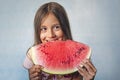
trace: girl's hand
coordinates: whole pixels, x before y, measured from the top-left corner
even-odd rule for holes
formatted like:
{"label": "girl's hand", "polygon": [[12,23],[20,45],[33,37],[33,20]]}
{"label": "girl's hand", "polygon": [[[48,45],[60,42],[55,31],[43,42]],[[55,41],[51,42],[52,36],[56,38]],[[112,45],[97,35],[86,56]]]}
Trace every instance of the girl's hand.
{"label": "girl's hand", "polygon": [[43,69],[43,67],[39,65],[34,65],[33,67],[29,69],[29,76],[30,80],[41,80],[42,75],[41,74],[41,69]]}
{"label": "girl's hand", "polygon": [[79,66],[78,67],[78,72],[83,76],[84,80],[94,80],[95,74],[96,76],[96,72],[97,70],[96,69],[90,60],[86,59],[80,64],[84,66],[83,67]]}

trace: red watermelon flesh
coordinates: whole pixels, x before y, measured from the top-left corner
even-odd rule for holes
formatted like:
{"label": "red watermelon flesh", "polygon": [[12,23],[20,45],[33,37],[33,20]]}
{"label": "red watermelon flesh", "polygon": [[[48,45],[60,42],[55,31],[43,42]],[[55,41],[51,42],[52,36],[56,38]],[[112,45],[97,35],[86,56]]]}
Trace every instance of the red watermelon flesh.
{"label": "red watermelon flesh", "polygon": [[65,40],[67,41],[59,41],[49,42],[32,47],[32,54],[31,52],[32,59],[34,63],[35,64],[42,65],[44,67],[43,70],[45,72],[53,74],[67,74],[72,73],[76,71],[77,71],[77,66],[80,65],[81,61],[85,59],[85,58],[89,58],[91,53],[91,51],[90,47],[85,44],[78,42],[70,40]]}

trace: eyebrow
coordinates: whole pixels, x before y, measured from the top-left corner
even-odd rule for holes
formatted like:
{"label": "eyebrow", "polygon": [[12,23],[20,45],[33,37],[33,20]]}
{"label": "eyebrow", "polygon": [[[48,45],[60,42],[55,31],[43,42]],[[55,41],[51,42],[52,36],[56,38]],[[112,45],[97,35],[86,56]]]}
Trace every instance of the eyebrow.
{"label": "eyebrow", "polygon": [[53,26],[59,25],[60,27],[60,24],[53,24]]}
{"label": "eyebrow", "polygon": [[40,26],[40,28],[47,27],[43,25],[44,26]]}

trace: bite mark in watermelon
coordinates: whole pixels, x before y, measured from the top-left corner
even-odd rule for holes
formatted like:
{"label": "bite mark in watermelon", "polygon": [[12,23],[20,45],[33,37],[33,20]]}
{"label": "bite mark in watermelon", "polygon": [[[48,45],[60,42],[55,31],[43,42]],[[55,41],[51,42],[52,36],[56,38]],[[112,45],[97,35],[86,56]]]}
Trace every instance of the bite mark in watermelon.
{"label": "bite mark in watermelon", "polygon": [[89,58],[91,54],[91,50],[90,47],[85,44],[78,42],[70,40],[65,40],[67,41],[61,41],[49,42],[42,44],[37,45],[33,47],[32,47],[31,51],[32,51],[31,53],[32,59],[34,63],[35,64],[42,65],[44,67],[43,70],[45,72],[53,74],[67,74],[72,73],[76,71],[77,71],[77,66],[80,65],[81,61],[85,59],[85,58]]}

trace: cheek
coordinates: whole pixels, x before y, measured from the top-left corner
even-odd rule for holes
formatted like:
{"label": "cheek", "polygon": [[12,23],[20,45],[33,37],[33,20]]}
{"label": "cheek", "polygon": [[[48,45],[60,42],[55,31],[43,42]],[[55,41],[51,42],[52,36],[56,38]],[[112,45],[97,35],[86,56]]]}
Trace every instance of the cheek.
{"label": "cheek", "polygon": [[62,31],[58,31],[56,34],[59,38],[63,38],[64,36],[63,32]]}
{"label": "cheek", "polygon": [[44,42],[45,36],[45,34],[41,33],[40,35],[40,39],[43,43]]}

